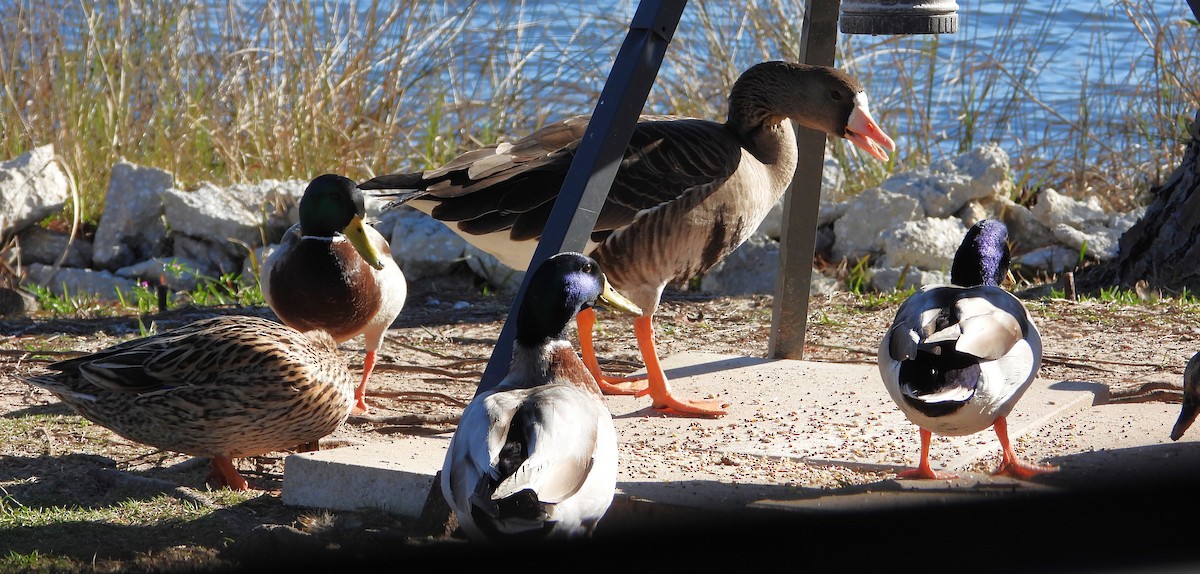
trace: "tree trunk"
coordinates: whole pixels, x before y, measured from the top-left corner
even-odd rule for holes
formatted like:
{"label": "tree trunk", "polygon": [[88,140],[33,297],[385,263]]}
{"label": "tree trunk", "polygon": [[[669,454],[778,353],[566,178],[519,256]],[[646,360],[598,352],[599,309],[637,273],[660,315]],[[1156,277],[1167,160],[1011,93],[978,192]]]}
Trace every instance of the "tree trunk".
{"label": "tree trunk", "polygon": [[1162,185],[1153,189],[1154,198],[1143,217],[1121,236],[1117,259],[1083,270],[1076,278],[1078,289],[1090,291],[1106,286],[1119,286],[1129,288],[1143,278],[1152,287],[1172,292],[1178,292],[1185,288],[1193,293],[1200,293],[1200,156],[1200,112],[1197,112],[1196,120],[1189,128],[1190,138],[1180,165]]}

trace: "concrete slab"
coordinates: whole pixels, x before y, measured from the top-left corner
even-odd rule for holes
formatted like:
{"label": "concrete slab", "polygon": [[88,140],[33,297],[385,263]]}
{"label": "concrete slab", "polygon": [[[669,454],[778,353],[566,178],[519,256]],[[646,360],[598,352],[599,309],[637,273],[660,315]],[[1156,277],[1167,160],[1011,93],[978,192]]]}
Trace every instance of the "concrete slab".
{"label": "concrete slab", "polygon": [[[907,420],[891,400],[874,364],[847,364],[752,358],[700,353],[684,353],[661,362],[674,390],[679,396],[728,399],[729,414],[719,419],[684,418],[653,412],[644,398],[606,397],[621,439],[638,436],[657,446],[796,458],[815,464],[884,469],[915,466],[919,453],[918,428]],[[1014,440],[1055,418],[1091,405],[1097,385],[1086,383],[1051,383],[1038,379],[1033,384],[1009,418],[1009,435]],[[938,469],[960,470],[981,458],[999,454],[1000,445],[994,434],[987,431],[964,437],[935,437],[931,447],[931,464]]]}
{"label": "concrete slab", "polygon": [[345,447],[290,455],[286,458],[282,494],[284,505],[342,510],[378,509],[402,516],[419,517],[433,483],[433,477],[440,468],[451,435],[428,437],[397,437],[393,443]]}
{"label": "concrete slab", "polygon": [[[882,497],[880,492],[855,493],[862,496],[812,500],[797,489],[781,487],[779,476],[742,467],[732,472],[713,472],[713,465],[697,458],[722,453],[789,459],[799,465],[830,465],[871,470],[889,470],[916,465],[919,447],[916,427],[907,421],[889,398],[874,365],[775,360],[688,352],[662,361],[675,393],[684,397],[722,398],[730,402],[729,415],[716,420],[663,415],[650,408],[648,399],[623,396],[606,397],[622,447],[617,501],[605,523],[644,518],[666,506],[719,511],[806,511],[843,505],[850,507],[875,504],[877,500],[924,502],[940,497],[1018,488],[1001,480],[967,474],[956,483],[939,483],[939,491],[922,490],[918,482],[894,485],[895,490],[912,496]],[[349,510],[375,507],[408,517],[419,517],[451,434],[399,437],[390,445],[348,447],[287,457],[282,498],[288,505]],[[1085,383],[1054,383],[1037,380],[1009,419],[1010,435],[1015,439],[1065,415],[1091,406],[1098,385]],[[935,437],[930,458],[934,468],[960,470],[983,457],[997,456],[1000,447],[993,433],[984,432],[966,437]]]}

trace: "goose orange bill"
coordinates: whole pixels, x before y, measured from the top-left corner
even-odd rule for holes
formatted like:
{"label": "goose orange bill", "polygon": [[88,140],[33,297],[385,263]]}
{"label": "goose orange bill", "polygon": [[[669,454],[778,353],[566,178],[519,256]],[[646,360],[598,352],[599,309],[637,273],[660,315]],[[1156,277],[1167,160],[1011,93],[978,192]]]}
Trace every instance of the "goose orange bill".
{"label": "goose orange bill", "polygon": [[845,138],[874,157],[885,162],[889,159],[888,151],[895,151],[895,142],[881,130],[871,115],[866,95],[860,92],[855,98],[855,106],[851,113],[845,129]]}

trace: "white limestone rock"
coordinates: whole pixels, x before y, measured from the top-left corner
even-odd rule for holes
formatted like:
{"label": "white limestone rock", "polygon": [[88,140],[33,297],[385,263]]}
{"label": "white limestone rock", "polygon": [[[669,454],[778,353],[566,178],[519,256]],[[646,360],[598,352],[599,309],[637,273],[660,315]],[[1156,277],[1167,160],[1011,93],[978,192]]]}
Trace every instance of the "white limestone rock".
{"label": "white limestone rock", "polygon": [[1107,224],[1110,218],[1097,197],[1091,195],[1082,201],[1060,193],[1051,188],[1045,188],[1039,192],[1036,203],[1032,206],[1031,210],[1036,219],[1047,228],[1052,230],[1059,225],[1067,225],[1079,230],[1094,226]]}
{"label": "white limestone rock", "polygon": [[112,270],[153,257],[167,255],[169,251],[166,225],[163,216],[162,196],[174,183],[173,173],[154,168],[140,166],[121,160],[112,167],[109,184],[105,197],[105,209],[100,218],[94,238],[92,254],[93,265],[100,269]]}
{"label": "white limestone rock", "polygon": [[887,230],[911,220],[923,217],[918,200],[910,196],[887,191],[882,188],[872,188],[851,199],[844,215],[833,223],[835,239],[832,249],[833,260],[839,261],[845,258],[852,262],[864,256],[876,256],[884,253],[883,234]]}
{"label": "white limestone rock", "polygon": [[524,271],[515,270],[505,265],[492,255],[465,242],[464,255],[469,268],[478,276],[484,279],[494,288],[502,293],[516,293],[524,279]]}
{"label": "white limestone rock", "polygon": [[200,273],[215,277],[223,274],[240,272],[248,251],[263,244],[264,238],[275,238],[275,242],[293,222],[278,215],[284,212],[283,206],[301,194],[308,182],[266,180],[255,184],[233,185],[223,189],[207,182],[194,191],[168,189],[163,195],[164,212],[172,231],[173,257],[195,263]]}
{"label": "white limestone rock", "polygon": [[954,256],[968,229],[958,218],[925,218],[906,222],[883,232],[883,239],[885,255],[878,266],[902,268],[907,265],[924,270],[948,271],[952,265]]}
{"label": "white limestone rock", "polygon": [[54,265],[62,258],[61,266],[68,267],[86,268],[92,266],[92,257],[93,245],[92,241],[78,236],[72,240],[69,233],[58,232],[35,225],[18,234],[18,241],[20,260],[23,265],[38,263]]}
{"label": "white limestone rock", "polygon": [[393,257],[410,281],[447,274],[453,265],[463,260],[468,244],[465,240],[453,232],[443,223],[421,212],[405,206],[383,212],[376,227],[389,241]]}
{"label": "white limestone rock", "polygon": [[[845,179],[844,173],[835,159],[827,156],[823,165],[821,194],[819,211],[824,212],[847,198],[843,191]],[[786,194],[773,206],[756,231],[756,234],[763,234],[772,239],[778,241],[781,236],[783,212],[783,206],[786,198]],[[828,223],[837,217],[833,218],[818,224]]]}
{"label": "white limestone rock", "polygon": [[1009,167],[1008,156],[997,143],[988,143],[951,159],[937,162],[926,168],[921,168],[893,175],[882,183],[881,187],[887,191],[908,195],[918,200],[925,215],[932,217],[948,217],[959,211],[969,200],[1006,195],[1012,186],[1008,173]]}
{"label": "white limestone rock", "polygon": [[880,267],[870,269],[869,281],[872,288],[880,292],[891,292],[897,290],[902,290],[914,287],[918,288],[928,285],[949,284],[949,271],[935,270],[925,270],[909,267]]}
{"label": "white limestone rock", "polygon": [[200,277],[197,273],[198,265],[193,262],[179,260],[175,258],[154,258],[134,265],[121,268],[113,273],[118,277],[127,278],[136,281],[143,281],[156,286],[161,280],[173,291],[194,291],[200,283]]}
{"label": "white limestone rock", "polygon": [[54,147],[50,145],[44,145],[33,149],[11,160],[0,162],[0,240],[4,240],[36,224],[43,219],[61,211],[70,197],[69,183],[65,173],[56,161]]}
{"label": "white limestone rock", "polygon": [[1058,245],[1050,245],[1038,248],[1013,258],[1013,266],[1026,270],[1038,271],[1055,274],[1073,270],[1079,263],[1079,251]]}
{"label": "white limestone rock", "polygon": [[87,294],[103,301],[115,302],[120,300],[116,290],[122,290],[126,300],[130,300],[137,282],[133,280],[119,277],[109,272],[90,269],[60,268],[56,271],[52,266],[35,263],[27,267],[28,274],[26,280],[46,287],[56,296]]}

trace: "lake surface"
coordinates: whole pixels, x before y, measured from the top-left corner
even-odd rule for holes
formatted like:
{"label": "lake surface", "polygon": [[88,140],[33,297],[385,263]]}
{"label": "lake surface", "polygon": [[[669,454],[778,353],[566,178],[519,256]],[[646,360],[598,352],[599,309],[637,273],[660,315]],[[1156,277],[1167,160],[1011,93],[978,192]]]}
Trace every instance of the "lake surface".
{"label": "lake surface", "polygon": [[[1196,54],[1196,30],[1180,24],[1192,14],[1184,0],[1131,1],[1127,0],[959,0],[959,32],[940,36],[839,36],[838,64],[858,76],[866,83],[877,115],[886,110],[888,129],[902,146],[926,146],[932,159],[953,155],[969,144],[999,140],[1012,155],[1015,150],[1049,159],[1074,156],[1075,161],[1169,144],[1177,125],[1129,125],[1167,112],[1191,116],[1194,111],[1182,101],[1148,97],[1159,83],[1161,44],[1175,41]],[[547,106],[544,119],[590,112],[638,3],[630,2],[498,2],[443,4],[446,18],[467,17],[463,49],[486,45],[469,41],[506,30],[509,55],[521,54],[521,85],[482,81],[470,97],[493,97],[489,90],[511,88],[513,102]],[[713,74],[733,74],[761,60],[787,58],[799,43],[804,4],[717,1],[689,2],[646,108],[649,112],[723,113],[725,93],[692,89],[706,94],[706,102],[681,102],[668,95],[682,86],[698,86]],[[496,74],[495,49],[469,55],[466,76]],[[764,38],[749,23],[764,16],[779,20],[774,37]],[[713,41],[713,28],[723,37]]]}

